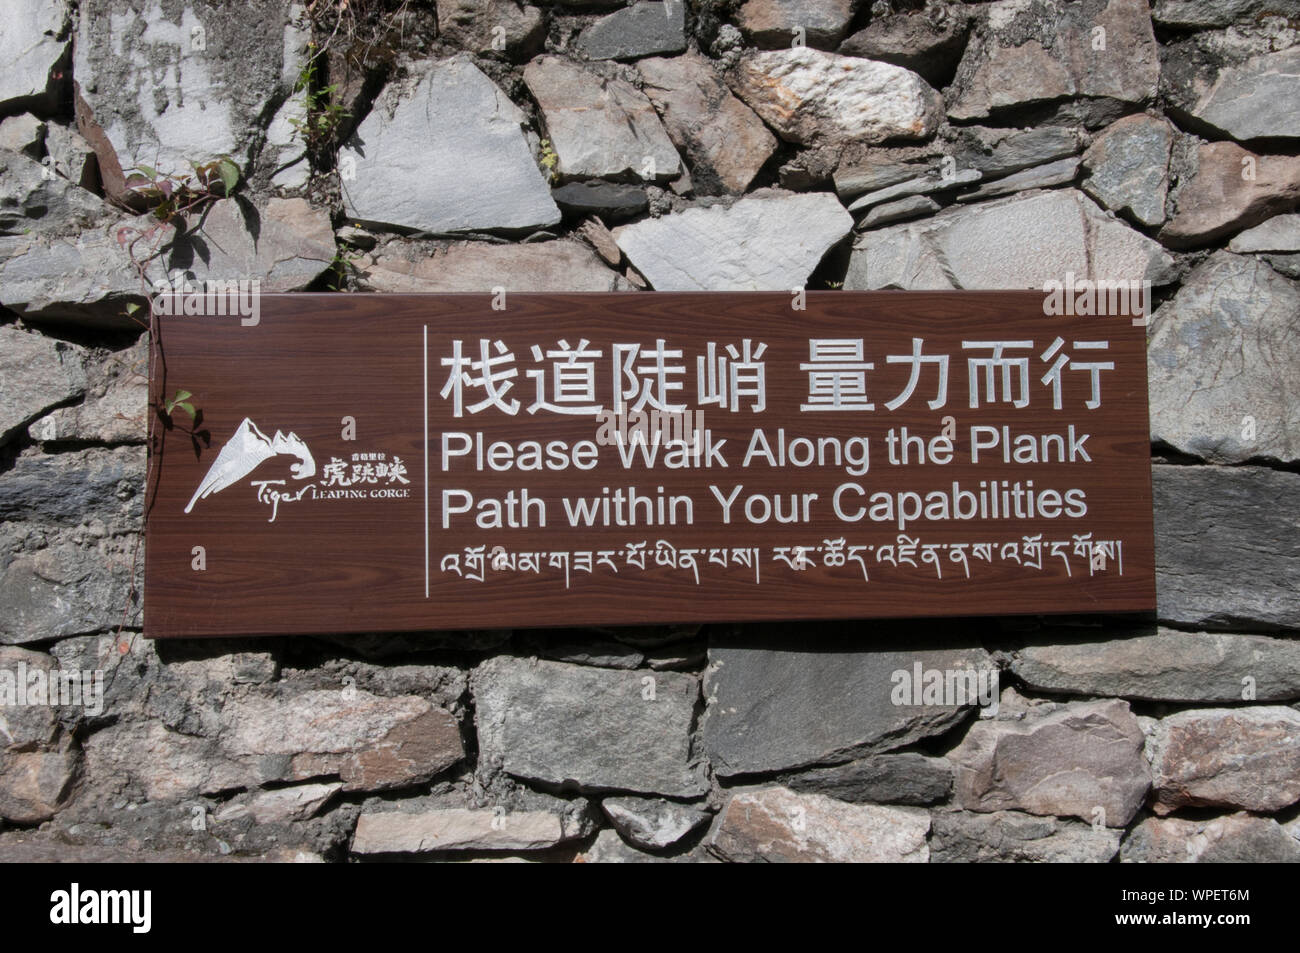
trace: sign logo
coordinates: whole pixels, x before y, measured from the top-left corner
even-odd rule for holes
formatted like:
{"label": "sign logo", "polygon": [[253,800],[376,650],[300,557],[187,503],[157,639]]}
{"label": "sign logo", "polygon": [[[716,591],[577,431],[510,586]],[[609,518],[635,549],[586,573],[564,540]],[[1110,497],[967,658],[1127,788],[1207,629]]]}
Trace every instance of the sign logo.
{"label": "sign logo", "polygon": [[[315,482],[295,484],[296,489],[286,489],[286,479],[266,479],[249,481],[256,488],[258,502],[272,506],[271,522],[275,521],[280,503],[304,500],[377,499],[401,499],[409,496],[407,469],[400,457],[388,458],[384,452],[354,452],[350,462],[333,455],[323,468],[319,487]],[[308,480],[317,474],[315,459],[304,441],[292,432],[287,435],[278,430],[269,438],[246,416],[230,439],[223,447],[183,511],[189,514],[197,501],[238,483],[266,461],[279,455],[297,458],[288,470],[296,482]]]}
{"label": "sign logo", "polygon": [[222,447],[216,459],[185,508],[185,513],[190,513],[197,501],[233,485],[251,473],[264,461],[278,455],[293,455],[300,461],[290,467],[294,479],[305,481],[316,473],[315,461],[305,443],[292,432],[286,436],[279,430],[269,439],[250,418],[245,417],[230,440]]}

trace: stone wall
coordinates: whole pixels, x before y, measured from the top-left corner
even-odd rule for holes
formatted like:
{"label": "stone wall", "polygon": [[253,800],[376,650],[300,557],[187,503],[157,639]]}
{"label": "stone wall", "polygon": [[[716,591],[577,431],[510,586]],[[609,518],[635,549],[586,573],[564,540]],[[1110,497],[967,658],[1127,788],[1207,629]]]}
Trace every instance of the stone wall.
{"label": "stone wall", "polygon": [[[1300,860],[1300,219],[1300,2],[1287,0],[1001,0],[994,3],[840,0],[462,0],[317,3],[316,23],[285,0],[10,0],[0,54],[0,691],[52,669],[103,673],[103,706],[0,705],[0,857],[236,856],[336,861],[395,856],[568,860]],[[148,341],[140,332],[146,282],[180,271],[192,278],[260,278],[263,290],[426,291],[1035,288],[1066,277],[1150,281],[1155,288],[1149,350],[1159,609],[1152,625],[1054,619],[457,633],[166,643],[143,639],[139,606]],[[235,193],[177,221],[149,212],[138,170],[157,187],[225,155],[241,173]],[[999,705],[894,704],[895,672],[996,671]]]}

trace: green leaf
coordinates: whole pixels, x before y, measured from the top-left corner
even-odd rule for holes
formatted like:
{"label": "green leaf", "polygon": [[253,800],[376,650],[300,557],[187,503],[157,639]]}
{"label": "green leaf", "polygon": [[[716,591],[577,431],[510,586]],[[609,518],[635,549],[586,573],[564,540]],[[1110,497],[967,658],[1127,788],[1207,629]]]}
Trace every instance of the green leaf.
{"label": "green leaf", "polygon": [[193,418],[196,416],[196,410],[192,403],[184,401],[177,404],[180,408],[184,410]]}
{"label": "green leaf", "polygon": [[227,158],[222,158],[218,164],[218,169],[226,194],[232,193],[239,180],[240,174],[238,166],[231,160]]}
{"label": "green leaf", "polygon": [[157,171],[150,166],[140,165],[138,168],[140,172],[150,179],[156,179],[159,177]]}
{"label": "green leaf", "polygon": [[173,402],[178,402],[187,400],[193,396],[191,391],[185,390],[178,390],[173,399]]}
{"label": "green leaf", "polygon": [[125,306],[126,314],[131,315],[137,311],[142,307],[137,303],[129,302]]}

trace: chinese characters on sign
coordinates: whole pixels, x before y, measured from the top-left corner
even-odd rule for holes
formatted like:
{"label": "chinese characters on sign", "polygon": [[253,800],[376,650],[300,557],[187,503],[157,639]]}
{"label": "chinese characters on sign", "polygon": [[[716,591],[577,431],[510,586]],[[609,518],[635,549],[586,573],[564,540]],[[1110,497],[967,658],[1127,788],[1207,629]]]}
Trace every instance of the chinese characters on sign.
{"label": "chinese characters on sign", "polygon": [[[270,296],[253,329],[214,318],[171,319],[163,329],[167,371],[196,394],[213,437],[208,453],[164,445],[149,522],[145,626],[158,635],[378,630],[725,620],[1147,610],[1154,601],[1144,339],[1128,318],[1043,315],[1041,294],[947,293],[812,293],[801,310],[786,295],[513,295],[501,312],[484,296]],[[216,599],[234,608],[203,615]],[[291,346],[310,339],[310,359]]]}

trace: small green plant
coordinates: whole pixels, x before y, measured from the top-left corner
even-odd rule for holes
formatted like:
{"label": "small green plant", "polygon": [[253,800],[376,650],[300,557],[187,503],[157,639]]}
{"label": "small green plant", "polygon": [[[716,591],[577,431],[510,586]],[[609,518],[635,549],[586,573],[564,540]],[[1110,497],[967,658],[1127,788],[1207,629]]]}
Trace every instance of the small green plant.
{"label": "small green plant", "polygon": [[303,95],[304,115],[290,118],[290,122],[311,150],[331,144],[337,131],[344,121],[350,117],[350,112],[336,101],[338,94],[338,84],[323,86],[318,85],[317,63],[320,55],[313,42],[308,46],[311,51],[295,83],[294,93]]}
{"label": "small green plant", "polygon": [[202,164],[191,163],[192,175],[164,174],[149,166],[141,165],[127,175],[125,185],[130,194],[141,201],[157,221],[165,223],[232,193],[239,182],[240,172],[238,165],[229,156],[223,156]]}
{"label": "small green plant", "polygon": [[539,161],[541,166],[546,170],[548,177],[551,182],[555,181],[557,177],[557,168],[559,158],[549,139],[543,139],[540,143],[541,157]]}
{"label": "small green plant", "polygon": [[197,416],[195,407],[190,399],[194,396],[191,391],[183,390],[177,390],[173,397],[164,401],[165,412],[169,415],[178,407],[188,413],[192,419]]}
{"label": "small green plant", "polygon": [[339,247],[330,263],[328,282],[330,291],[342,291],[346,276],[351,272],[355,271],[355,262],[362,258],[364,254],[361,250],[347,247]]}

